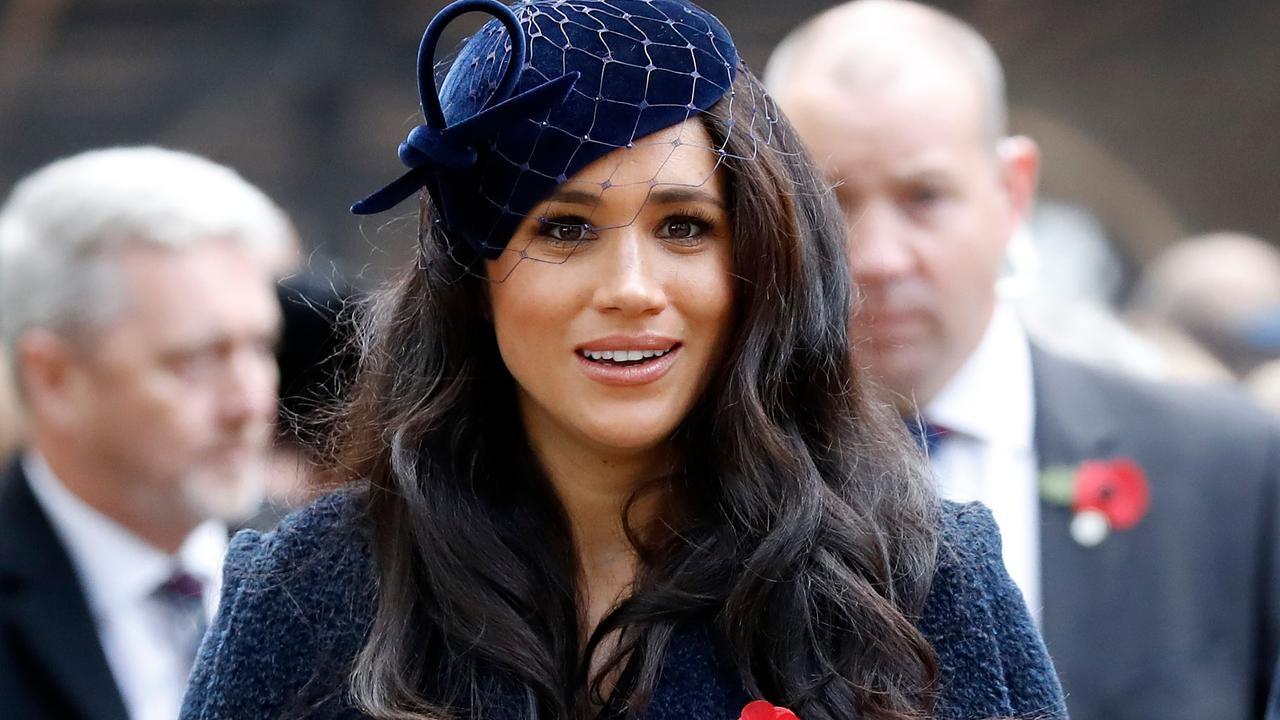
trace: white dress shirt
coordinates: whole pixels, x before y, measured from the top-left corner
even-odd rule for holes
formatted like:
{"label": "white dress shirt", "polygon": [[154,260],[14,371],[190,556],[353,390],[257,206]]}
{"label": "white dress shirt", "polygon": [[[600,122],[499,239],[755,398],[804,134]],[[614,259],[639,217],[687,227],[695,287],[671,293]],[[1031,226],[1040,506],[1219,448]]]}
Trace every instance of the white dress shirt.
{"label": "white dress shirt", "polygon": [[991,510],[1002,534],[1004,560],[1010,576],[1021,590],[1032,616],[1039,625],[1042,608],[1039,551],[1038,465],[1034,444],[1035,407],[1030,349],[1027,336],[1011,307],[998,305],[986,332],[975,351],[948,384],[922,412],[925,419],[950,431],[929,459],[942,497],[961,502],[980,501]]}
{"label": "white dress shirt", "polygon": [[178,714],[187,679],[189,659],[175,643],[171,625],[172,621],[156,592],[178,566],[202,582],[206,622],[212,618],[220,591],[222,561],[227,547],[227,527],[212,520],[201,525],[188,536],[174,557],[152,546],[82,501],[62,484],[39,454],[29,453],[22,460],[34,494],[68,552],[85,593],[109,665],[131,720],[174,720]]}

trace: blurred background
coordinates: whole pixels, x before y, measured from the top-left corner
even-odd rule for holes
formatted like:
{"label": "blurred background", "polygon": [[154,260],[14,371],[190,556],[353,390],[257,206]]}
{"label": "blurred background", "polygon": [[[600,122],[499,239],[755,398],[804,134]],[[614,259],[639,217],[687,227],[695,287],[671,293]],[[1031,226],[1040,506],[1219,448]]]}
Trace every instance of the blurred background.
{"label": "blurred background", "polygon": [[[1006,68],[1012,131],[1034,137],[1043,151],[1040,203],[1010,248],[999,292],[1014,303],[1032,337],[1048,349],[1153,378],[1241,385],[1257,401],[1280,412],[1280,144],[1280,0],[1127,0],[1089,3],[1041,0],[937,0],[931,3],[966,20],[991,42]],[[304,261],[275,283],[285,322],[279,357],[281,402],[264,508],[247,525],[270,528],[281,514],[345,479],[341,467],[325,465],[323,432],[334,424],[327,410],[351,371],[347,308],[415,251],[417,204],[407,202],[396,212],[361,219],[348,214],[349,205],[402,173],[395,148],[420,121],[414,59],[422,30],[447,0],[0,0],[0,203],[18,179],[59,157],[112,145],[154,144],[195,153],[232,167],[279,204],[299,229]],[[803,20],[837,3],[827,0],[695,0],[725,21],[747,63],[759,72],[776,43]],[[10,381],[12,358],[0,347],[0,470],[21,440],[22,412]],[[481,21],[475,16],[452,25],[441,50],[453,47]]]}
{"label": "blurred background", "polygon": [[[363,271],[403,255],[412,245],[412,223],[379,219],[359,221],[346,213],[349,203],[400,172],[394,147],[417,122],[412,59],[424,24],[445,2],[434,0],[6,0],[0,7],[0,194],[7,194],[15,179],[58,156],[105,144],[155,143],[200,153],[235,167],[294,215],[307,248],[334,258],[358,283]],[[1280,3],[1147,0],[1088,4],[1019,0],[953,0],[935,3],[970,22],[993,42],[1008,71],[1014,129],[1034,135],[1046,152],[1042,196],[1087,210],[1116,251],[1121,277],[1113,292],[1124,293],[1138,268],[1163,247],[1188,234],[1228,227],[1270,239],[1280,238],[1280,143],[1273,141],[1280,110]],[[703,0],[731,28],[747,61],[759,70],[775,42],[802,19],[834,3],[817,0],[763,1]]]}
{"label": "blurred background", "polygon": [[[1142,0],[1084,5],[1043,0],[942,0],[932,3],[970,22],[993,43],[1007,70],[1012,130],[1035,137],[1044,153],[1039,209],[1010,251],[1003,292],[1015,300],[1030,332],[1047,348],[1159,378],[1245,382],[1265,403],[1280,409],[1280,217],[1280,144],[1273,139],[1280,112],[1280,2]],[[424,24],[447,2],[424,0],[0,0],[0,198],[25,174],[58,157],[103,145],[152,143],[201,154],[235,168],[281,204],[300,229],[306,271],[351,293],[369,288],[413,252],[417,208],[361,220],[347,213],[349,204],[400,173],[395,147],[419,121],[413,61]],[[747,63],[759,71],[775,44],[801,21],[836,3],[826,0],[702,0],[729,26]],[[482,21],[473,15],[453,24],[440,47],[445,56]],[[1187,244],[1198,248],[1161,263],[1161,253]],[[1185,240],[1216,231],[1234,232],[1197,245]]]}

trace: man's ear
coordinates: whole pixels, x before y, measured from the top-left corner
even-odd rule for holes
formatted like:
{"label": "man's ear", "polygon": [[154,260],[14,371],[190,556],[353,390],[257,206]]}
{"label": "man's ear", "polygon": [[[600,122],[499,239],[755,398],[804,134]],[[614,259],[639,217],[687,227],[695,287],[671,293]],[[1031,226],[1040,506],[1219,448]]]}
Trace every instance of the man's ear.
{"label": "man's ear", "polygon": [[996,146],[1002,174],[1001,181],[1008,199],[1011,218],[1011,227],[1016,227],[1022,224],[1030,211],[1035,199],[1038,184],[1040,165],[1040,151],[1037,144],[1030,138],[1023,136],[1014,136],[1001,139]]}
{"label": "man's ear", "polygon": [[31,420],[37,422],[49,422],[62,427],[68,427],[80,412],[80,399],[83,393],[83,380],[75,350],[67,340],[52,332],[42,329],[34,329],[24,332],[17,342],[14,361],[21,394],[28,409]]}

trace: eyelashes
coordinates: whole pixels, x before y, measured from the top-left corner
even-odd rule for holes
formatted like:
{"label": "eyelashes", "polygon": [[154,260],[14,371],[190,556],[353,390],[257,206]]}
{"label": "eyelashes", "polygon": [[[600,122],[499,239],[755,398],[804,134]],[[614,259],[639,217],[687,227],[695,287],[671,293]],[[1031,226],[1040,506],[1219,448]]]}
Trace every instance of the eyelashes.
{"label": "eyelashes", "polygon": [[573,244],[598,238],[598,232],[586,218],[574,215],[563,215],[559,216],[540,218],[536,235],[554,243]]}
{"label": "eyelashes", "polygon": [[[718,225],[717,219],[703,211],[694,209],[671,213],[663,217],[653,229],[654,237],[682,246],[694,246],[716,232]],[[576,215],[560,215],[539,218],[536,235],[554,244],[576,245],[585,241],[598,239],[602,228],[597,228],[587,218]]]}
{"label": "eyelashes", "polygon": [[695,210],[667,216],[659,225],[656,236],[681,245],[695,245],[716,231],[716,220],[707,214],[700,211]]}

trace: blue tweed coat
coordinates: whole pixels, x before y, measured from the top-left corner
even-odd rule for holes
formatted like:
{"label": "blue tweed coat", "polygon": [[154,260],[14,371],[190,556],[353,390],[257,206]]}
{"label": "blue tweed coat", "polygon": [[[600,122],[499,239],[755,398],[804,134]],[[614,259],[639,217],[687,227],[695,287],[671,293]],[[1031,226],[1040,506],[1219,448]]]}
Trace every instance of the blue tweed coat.
{"label": "blue tweed coat", "polygon": [[[357,506],[349,494],[335,494],[284,520],[276,532],[264,535],[245,530],[236,536],[228,553],[221,609],[201,648],[181,714],[181,720],[363,717],[346,702],[342,691],[352,662],[372,624],[374,587],[367,535],[357,520]],[[945,506],[940,556],[934,581],[919,627],[939,653],[941,672],[936,717],[942,720],[974,720],[990,718],[1066,718],[1060,687],[1041,640],[1002,564],[998,531],[987,509],[977,505]],[[734,720],[749,699],[718,654],[707,627],[688,627],[675,633],[645,720]],[[485,719],[523,718],[524,703],[514,698],[491,702],[482,714]]]}

